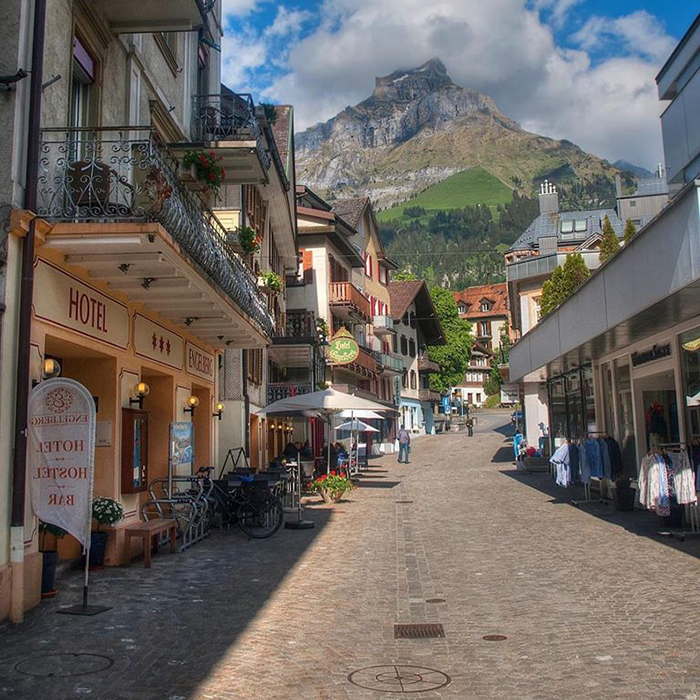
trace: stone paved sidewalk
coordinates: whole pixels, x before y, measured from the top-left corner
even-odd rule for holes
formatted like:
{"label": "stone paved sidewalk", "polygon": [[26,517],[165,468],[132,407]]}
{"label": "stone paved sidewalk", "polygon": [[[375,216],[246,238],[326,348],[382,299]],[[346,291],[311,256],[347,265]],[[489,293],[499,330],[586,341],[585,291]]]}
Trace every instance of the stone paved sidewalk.
{"label": "stone paved sidewalk", "polygon": [[[410,466],[398,465],[391,456],[376,460],[357,491],[335,507],[313,506],[305,512],[318,525],[311,532],[282,531],[269,541],[248,541],[240,532],[219,533],[182,555],[158,555],[149,571],[136,562],[129,568],[109,569],[94,576],[94,601],[114,606],[112,611],[90,619],[55,615],[56,606],[80,600],[80,578],[76,573],[63,583],[60,597],[31,613],[25,624],[0,630],[0,698],[59,700],[81,697],[109,700],[384,700],[401,697],[459,699],[653,698],[695,700],[700,696],[700,641],[697,543],[676,546],[626,530],[627,521],[599,507],[577,509],[568,504],[570,495],[552,487],[548,477],[514,473],[503,433],[491,430],[508,419],[490,413],[472,438],[457,433],[414,440]],[[446,633],[443,639],[394,639],[394,623],[441,623]],[[61,677],[70,667],[85,670],[85,675]],[[485,641],[486,635],[503,635],[503,641]],[[95,656],[53,657],[58,653]]]}

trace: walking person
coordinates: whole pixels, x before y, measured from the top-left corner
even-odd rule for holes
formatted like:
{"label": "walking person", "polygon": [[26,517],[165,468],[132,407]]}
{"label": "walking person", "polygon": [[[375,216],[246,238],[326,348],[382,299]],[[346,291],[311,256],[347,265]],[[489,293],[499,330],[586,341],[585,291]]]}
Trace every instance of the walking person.
{"label": "walking person", "polygon": [[410,433],[406,429],[404,424],[402,424],[397,436],[399,443],[399,448],[398,463],[402,463],[402,455],[404,458],[403,462],[409,465],[410,439]]}

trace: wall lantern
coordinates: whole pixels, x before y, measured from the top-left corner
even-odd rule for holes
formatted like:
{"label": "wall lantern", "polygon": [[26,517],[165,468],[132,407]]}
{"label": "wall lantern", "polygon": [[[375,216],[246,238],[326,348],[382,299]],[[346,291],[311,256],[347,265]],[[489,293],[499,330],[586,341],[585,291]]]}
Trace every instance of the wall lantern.
{"label": "wall lantern", "polygon": [[187,406],[183,409],[184,413],[189,413],[193,417],[196,409],[199,405],[200,402],[198,397],[193,395],[188,398],[187,402]]}
{"label": "wall lantern", "polygon": [[[55,378],[59,376],[61,372],[61,367],[59,362],[52,358],[47,358],[42,362],[41,379],[43,380]],[[33,388],[39,384],[39,381],[33,379],[32,384]]]}
{"label": "wall lantern", "polygon": [[225,408],[224,403],[221,402],[217,403],[215,412],[213,413],[213,417],[218,418],[218,420],[221,420]]}
{"label": "wall lantern", "polygon": [[134,386],[133,391],[136,398],[129,398],[129,405],[138,404],[139,409],[143,409],[143,404],[144,398],[148,395],[150,391],[150,387],[144,382],[139,382]]}

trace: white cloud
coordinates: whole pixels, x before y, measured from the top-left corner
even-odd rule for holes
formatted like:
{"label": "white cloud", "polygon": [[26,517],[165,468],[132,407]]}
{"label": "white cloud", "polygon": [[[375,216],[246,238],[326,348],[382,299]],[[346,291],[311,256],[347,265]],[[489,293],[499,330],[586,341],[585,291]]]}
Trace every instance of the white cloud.
{"label": "white cloud", "polygon": [[557,27],[562,27],[571,10],[576,6],[581,4],[584,0],[533,0],[533,8],[540,11],[547,11],[551,12],[551,22]]}
{"label": "white cloud", "polygon": [[246,15],[256,9],[261,4],[262,0],[222,0],[222,17],[242,16]]}
{"label": "white cloud", "polygon": [[279,6],[276,17],[273,22],[265,31],[265,35],[281,37],[290,36],[298,36],[303,27],[305,22],[313,15],[310,12],[301,10],[289,10],[283,6]]}
{"label": "white cloud", "polygon": [[604,48],[610,50],[615,49],[637,55],[645,56],[654,61],[662,61],[669,56],[674,47],[675,41],[665,33],[664,29],[653,16],[644,10],[640,10],[629,15],[616,18],[596,16],[589,18],[582,28],[572,38],[583,48],[587,50]]}
{"label": "white cloud", "polygon": [[[320,8],[321,22],[316,30],[290,47],[287,63],[288,72],[270,85],[264,97],[294,104],[299,128],[330,118],[347,105],[359,102],[370,94],[376,76],[386,75],[398,68],[412,68],[434,56],[442,59],[455,83],[491,95],[505,114],[542,134],[573,141],[586,149],[612,160],[620,158],[653,166],[660,157],[659,105],[653,79],[667,46],[673,43],[646,12],[617,19],[616,31],[625,48],[624,55],[593,64],[582,32],[578,38],[580,49],[565,49],[556,45],[552,29],[540,19],[539,9],[548,9],[562,17],[574,6],[576,0],[536,0],[538,7],[526,0],[404,0],[326,0]],[[644,46],[635,51],[635,32],[643,31]]]}

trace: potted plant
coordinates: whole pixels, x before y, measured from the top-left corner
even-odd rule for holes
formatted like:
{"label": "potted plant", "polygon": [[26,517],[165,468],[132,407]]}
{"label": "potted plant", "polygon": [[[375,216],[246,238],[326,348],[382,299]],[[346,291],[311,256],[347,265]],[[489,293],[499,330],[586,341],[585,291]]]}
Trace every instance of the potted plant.
{"label": "potted plant", "polygon": [[319,339],[319,342],[324,343],[328,339],[329,333],[329,327],[326,321],[321,317],[317,317],[315,321],[315,325],[317,334]]}
{"label": "potted plant", "polygon": [[119,502],[107,497],[98,497],[93,500],[92,507],[92,517],[97,523],[97,529],[91,533],[90,560],[90,564],[91,568],[98,568],[103,566],[105,552],[108,536],[108,532],[100,529],[102,525],[106,525],[110,526],[122,520],[124,516],[123,508]]}
{"label": "potted plant", "polygon": [[238,229],[238,241],[242,251],[247,254],[259,252],[262,241],[262,236],[256,232],[253,228],[247,226]]}
{"label": "potted plant", "polygon": [[258,278],[258,285],[262,288],[272,293],[277,293],[281,291],[283,284],[282,278],[273,271],[267,271],[261,273]]}
{"label": "potted plant", "polygon": [[633,511],[635,502],[636,492],[630,485],[631,481],[628,476],[619,476],[615,482],[615,488],[613,491],[613,496],[616,508],[619,511]]}
{"label": "potted plant", "polygon": [[55,588],[55,573],[58,560],[57,541],[62,538],[67,534],[65,530],[55,525],[41,521],[39,524],[39,548],[42,553],[42,570],[41,593],[41,598],[51,598],[55,596],[57,592]]}
{"label": "potted plant", "polygon": [[329,474],[322,475],[316,479],[311,484],[311,490],[317,492],[323,499],[327,503],[333,503],[338,501],[342,498],[344,494],[354,489],[355,487],[352,481],[346,475],[345,471],[341,471],[331,470]]}
{"label": "potted plant", "polygon": [[225,178],[225,170],[220,164],[222,157],[217,155],[212,151],[205,153],[198,153],[194,151],[187,151],[183,157],[182,164],[185,168],[185,172],[181,174],[183,178],[198,183],[203,190],[217,193]]}

